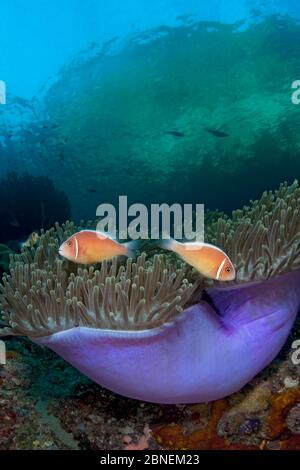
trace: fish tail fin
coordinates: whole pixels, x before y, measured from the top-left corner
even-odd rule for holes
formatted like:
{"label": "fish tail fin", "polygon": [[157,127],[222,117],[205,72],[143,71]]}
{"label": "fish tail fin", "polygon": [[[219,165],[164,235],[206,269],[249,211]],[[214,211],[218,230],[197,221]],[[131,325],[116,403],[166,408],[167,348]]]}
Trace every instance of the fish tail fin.
{"label": "fish tail fin", "polygon": [[165,239],[161,239],[163,240],[158,241],[157,245],[161,248],[165,250],[174,251],[176,251],[176,247],[180,244],[177,241],[170,237],[171,238]]}
{"label": "fish tail fin", "polygon": [[129,258],[135,258],[136,256],[136,251],[139,249],[140,245],[140,240],[132,240],[132,241],[124,243],[123,245],[124,245],[127,251],[126,250],[125,256],[127,256]]}

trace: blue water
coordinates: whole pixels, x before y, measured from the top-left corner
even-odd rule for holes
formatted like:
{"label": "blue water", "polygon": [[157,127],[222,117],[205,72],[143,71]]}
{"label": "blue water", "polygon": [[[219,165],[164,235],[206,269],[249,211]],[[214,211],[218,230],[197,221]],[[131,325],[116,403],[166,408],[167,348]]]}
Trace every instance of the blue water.
{"label": "blue water", "polygon": [[12,0],[8,2],[1,2],[0,29],[0,42],[1,46],[0,63],[1,78],[7,82],[8,92],[28,99],[32,98],[47,81],[70,57],[87,47],[90,43],[108,40],[115,36],[124,37],[129,34],[164,24],[171,25],[179,24],[177,18],[184,15],[193,15],[200,20],[212,20],[232,23],[242,19],[248,18],[252,9],[258,9],[265,13],[287,13],[300,18],[300,9],[298,0],[212,0],[208,2],[204,0],[131,0],[112,0],[108,2],[104,0],[28,0]]}
{"label": "blue water", "polygon": [[[266,189],[274,190],[284,180],[291,182],[300,176],[299,150],[300,106],[293,105],[291,99],[291,83],[300,78],[300,9],[296,0],[259,1],[255,0],[208,1],[196,0],[113,0],[109,2],[102,0],[26,0],[12,0],[1,4],[0,27],[0,79],[7,83],[7,105],[0,105],[0,220],[0,242],[19,239],[42,226],[46,228],[56,220],[62,221],[67,216],[75,220],[95,218],[97,206],[104,202],[116,203],[119,195],[127,195],[130,202],[204,203],[210,210],[220,209],[228,213],[260,195]],[[208,132],[206,128],[225,131],[225,139]],[[58,208],[57,200],[65,201],[70,200]],[[41,176],[47,180],[34,180]]]}

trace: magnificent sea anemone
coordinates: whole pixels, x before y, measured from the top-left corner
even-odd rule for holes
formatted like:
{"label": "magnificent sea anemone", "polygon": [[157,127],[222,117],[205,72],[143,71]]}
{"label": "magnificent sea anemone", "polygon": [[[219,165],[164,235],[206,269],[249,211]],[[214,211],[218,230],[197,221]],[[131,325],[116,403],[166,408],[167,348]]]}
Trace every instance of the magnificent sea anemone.
{"label": "magnificent sea anemone", "polygon": [[59,259],[57,252],[59,244],[78,229],[71,222],[42,233],[37,246],[11,257],[10,275],[4,275],[0,298],[2,313],[2,335],[25,335],[38,344],[49,347],[94,381],[113,391],[132,398],[161,403],[189,403],[214,400],[228,395],[240,389],[273,360],[285,343],[295,319],[300,301],[300,221],[299,214],[300,190],[296,181],[291,187],[284,183],[276,192],[265,192],[260,199],[233,213],[231,218],[220,218],[206,226],[206,239],[224,249],[234,263],[237,273],[235,281],[224,284],[205,280],[186,266],[175,266],[168,257],[156,255],[147,259],[143,253],[134,263],[130,258],[124,265],[115,260],[87,269]]}

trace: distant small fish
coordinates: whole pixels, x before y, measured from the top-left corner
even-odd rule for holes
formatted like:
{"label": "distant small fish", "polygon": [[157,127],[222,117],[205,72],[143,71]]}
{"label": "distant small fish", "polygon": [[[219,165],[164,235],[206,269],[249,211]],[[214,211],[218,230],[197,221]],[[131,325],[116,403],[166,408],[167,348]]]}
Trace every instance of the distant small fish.
{"label": "distant small fish", "polygon": [[39,239],[39,234],[36,232],[32,232],[29,236],[24,242],[20,243],[21,248],[28,247],[26,248],[30,248],[34,246],[35,246]]}
{"label": "distant small fish", "polygon": [[159,245],[160,247],[174,252],[180,256],[186,263],[192,266],[204,276],[211,279],[222,281],[230,281],[235,279],[235,268],[227,255],[219,248],[213,245],[198,242],[188,243],[181,243],[171,239],[161,241]]}
{"label": "distant small fish", "polygon": [[114,257],[124,255],[129,257],[133,256],[137,245],[137,241],[133,241],[121,244],[115,240],[111,238],[106,234],[98,232],[94,230],[83,230],[76,233],[64,242],[62,244],[59,249],[59,254],[65,258],[75,263],[84,264],[93,264],[108,260]]}
{"label": "distant small fish", "polygon": [[218,137],[222,138],[229,137],[229,134],[225,133],[227,132],[216,130],[218,129],[206,128],[205,127],[205,131],[217,137]]}
{"label": "distant small fish", "polygon": [[16,228],[20,228],[20,225],[18,221],[16,220],[12,220],[9,222],[9,226],[10,224],[11,226]]}
{"label": "distant small fish", "polygon": [[179,138],[185,137],[185,134],[179,131],[173,130],[170,130],[166,131],[166,134],[172,135],[173,136]]}
{"label": "distant small fish", "polygon": [[91,193],[95,193],[98,191],[96,189],[90,188],[86,190],[88,191],[87,192]]}

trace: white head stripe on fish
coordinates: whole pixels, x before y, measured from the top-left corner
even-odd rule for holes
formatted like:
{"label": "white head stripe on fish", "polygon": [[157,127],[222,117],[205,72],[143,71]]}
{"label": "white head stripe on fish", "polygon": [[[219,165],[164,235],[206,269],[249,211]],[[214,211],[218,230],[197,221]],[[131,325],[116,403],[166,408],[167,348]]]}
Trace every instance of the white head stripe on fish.
{"label": "white head stripe on fish", "polygon": [[222,269],[226,261],[226,258],[224,258],[219,267],[217,272],[216,279],[218,280],[220,276]]}
{"label": "white head stripe on fish", "polygon": [[79,251],[77,238],[76,236],[74,237],[75,241],[75,245],[76,249],[75,260],[77,260]]}

